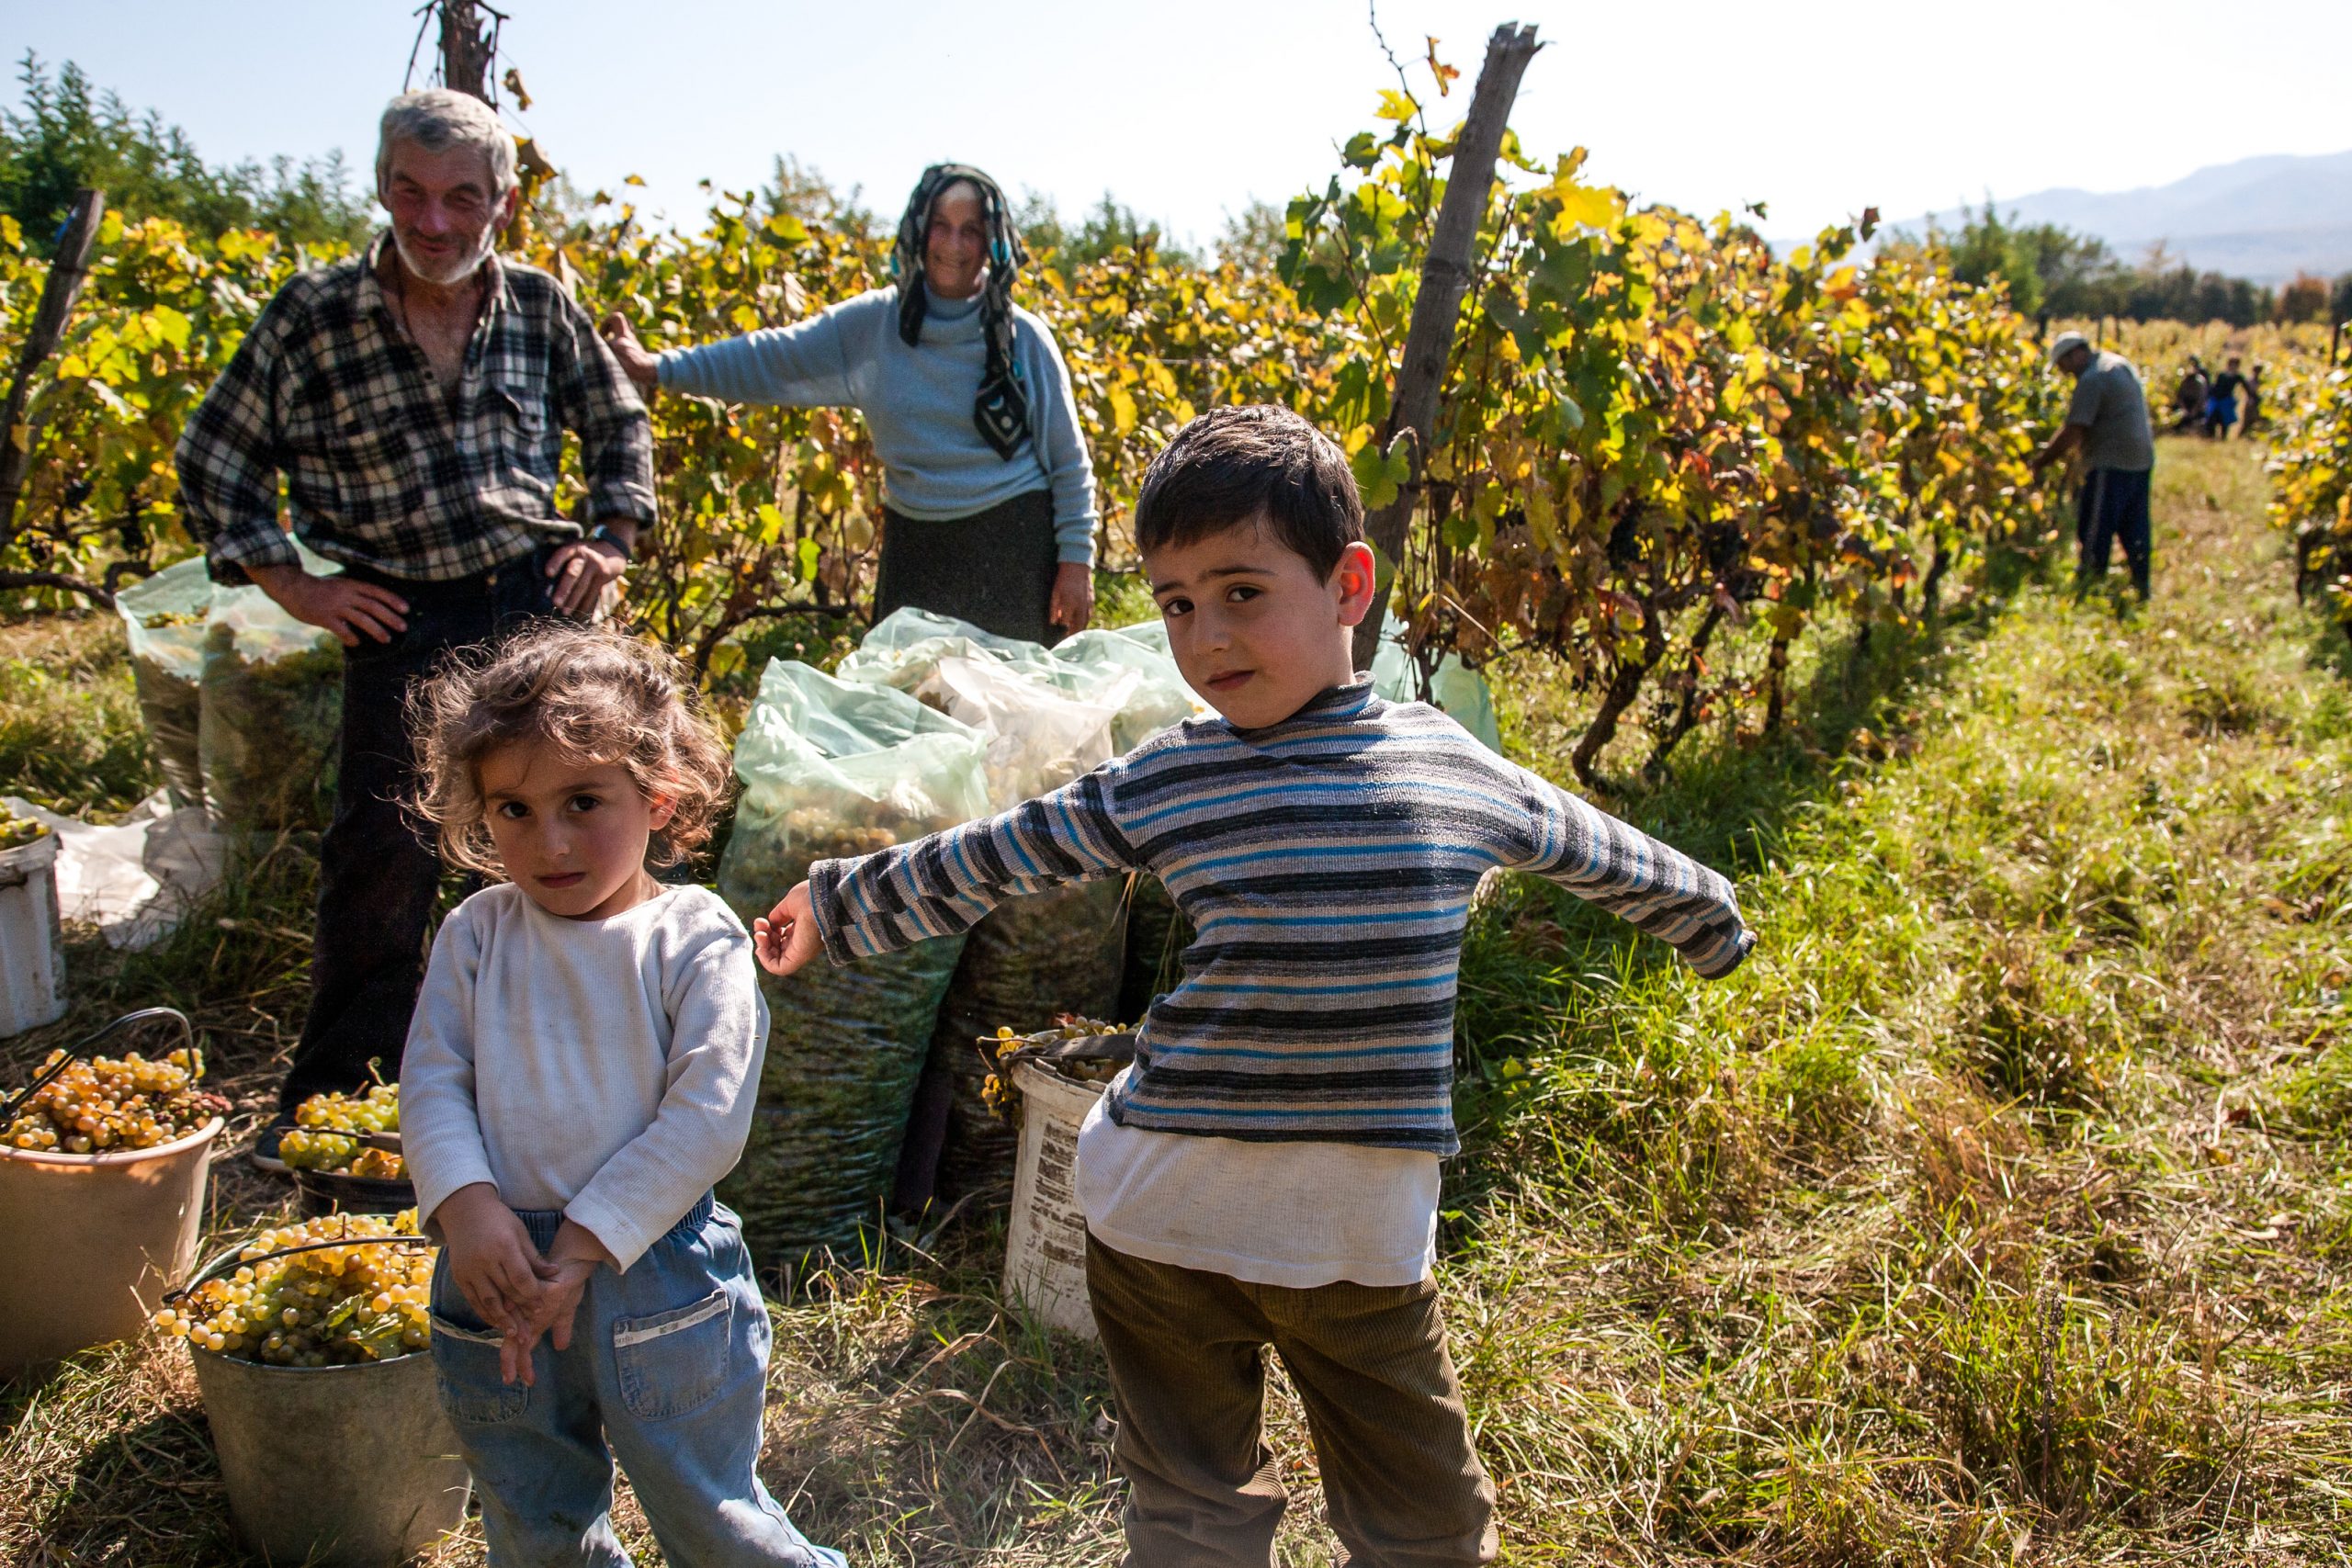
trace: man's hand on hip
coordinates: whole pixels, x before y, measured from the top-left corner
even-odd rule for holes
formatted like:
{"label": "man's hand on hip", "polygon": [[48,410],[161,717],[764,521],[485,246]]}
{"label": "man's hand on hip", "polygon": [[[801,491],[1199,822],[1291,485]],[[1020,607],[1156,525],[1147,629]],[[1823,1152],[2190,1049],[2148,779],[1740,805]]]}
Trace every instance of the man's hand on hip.
{"label": "man's hand on hip", "polygon": [[597,607],[608,586],[618,581],[626,571],[628,561],[620,549],[601,541],[584,540],[564,545],[551,555],[546,570],[552,582],[552,596],[556,609],[566,615],[584,619]]}
{"label": "man's hand on hip", "polygon": [[248,576],[294,619],[332,632],[346,647],[358,647],[363,636],[381,644],[405,629],[406,601],[391,590],[341,575],[315,577],[300,566],[266,566],[248,569]]}

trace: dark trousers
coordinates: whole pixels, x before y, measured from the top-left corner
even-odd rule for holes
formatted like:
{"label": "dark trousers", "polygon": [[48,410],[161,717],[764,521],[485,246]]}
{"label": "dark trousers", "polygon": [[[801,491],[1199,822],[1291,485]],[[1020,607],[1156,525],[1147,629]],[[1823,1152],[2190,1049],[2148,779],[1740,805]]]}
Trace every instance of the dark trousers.
{"label": "dark trousers", "polygon": [[1351,1568],[1448,1568],[1493,1562],[1499,1546],[1493,1518],[1497,1494],[1476,1458],[1458,1377],[1448,1355],[1433,1280],[1391,1288],[1341,1282],[1302,1290],[1268,1286],[1135,1258],[1088,1236],[1087,1282],[1117,1405],[1116,1459],[1130,1488],[1125,1514],[1129,1568],[1271,1568],[1275,1530],[1287,1503],[1278,1462],[1262,1440],[1265,1346],[1278,1352],[1304,1406],[1325,1489],[1329,1517]]}
{"label": "dark trousers", "polygon": [[437,583],[409,583],[356,572],[391,588],[408,601],[407,627],[386,644],[367,640],[345,651],[339,772],[334,810],[322,840],[310,1010],[279,1098],[286,1112],[314,1093],[350,1090],[368,1082],[370,1063],[380,1063],[384,1078],[395,1079],[425,960],[425,940],[442,873],[435,847],[405,816],[402,804],[414,787],[417,770],[403,712],[410,687],[451,650],[483,643],[554,611],[543,551],[473,578]]}
{"label": "dark trousers", "polygon": [[2086,588],[2108,570],[2114,545],[2120,544],[2136,591],[2143,602],[2150,596],[2152,550],[2150,504],[2151,470],[2091,469],[2077,498],[2078,570],[2077,588]]}

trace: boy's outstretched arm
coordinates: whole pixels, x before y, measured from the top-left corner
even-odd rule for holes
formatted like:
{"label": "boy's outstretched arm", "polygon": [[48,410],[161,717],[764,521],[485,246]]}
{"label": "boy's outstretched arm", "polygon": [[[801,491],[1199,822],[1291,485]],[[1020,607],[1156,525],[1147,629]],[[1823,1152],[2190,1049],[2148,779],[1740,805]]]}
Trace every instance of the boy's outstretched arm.
{"label": "boy's outstretched arm", "polygon": [[774,973],[787,974],[814,957],[820,945],[836,964],[902,949],[919,941],[961,933],[1005,898],[1128,872],[1141,863],[1136,851],[1114,818],[1110,801],[1114,782],[1134,753],[1008,811],[862,858],[820,861],[753,931],[761,962]]}
{"label": "boy's outstretched arm", "polygon": [[1732,884],[1724,876],[1525,769],[1512,768],[1529,795],[1531,840],[1523,848],[1524,858],[1505,864],[1544,876],[1586,900],[1669,942],[1703,977],[1719,978],[1737,967],[1755,944],[1755,933],[1745,925]]}

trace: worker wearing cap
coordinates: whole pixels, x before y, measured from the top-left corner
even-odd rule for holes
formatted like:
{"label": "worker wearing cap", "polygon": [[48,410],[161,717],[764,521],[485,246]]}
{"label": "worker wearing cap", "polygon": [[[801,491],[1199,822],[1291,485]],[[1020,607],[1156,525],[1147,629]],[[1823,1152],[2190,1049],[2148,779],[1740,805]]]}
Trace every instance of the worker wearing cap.
{"label": "worker wearing cap", "polygon": [[2030,466],[2035,474],[2080,449],[2086,473],[2077,500],[2078,590],[2106,574],[2114,543],[2120,543],[2137,592],[2143,603],[2149,597],[2151,557],[2150,482],[2154,461],[2153,433],[2141,381],[2133,367],[2120,355],[2095,349],[2083,333],[2063,332],[2050,346],[2050,361],[2077,382],[2064,425],[2032,457]]}

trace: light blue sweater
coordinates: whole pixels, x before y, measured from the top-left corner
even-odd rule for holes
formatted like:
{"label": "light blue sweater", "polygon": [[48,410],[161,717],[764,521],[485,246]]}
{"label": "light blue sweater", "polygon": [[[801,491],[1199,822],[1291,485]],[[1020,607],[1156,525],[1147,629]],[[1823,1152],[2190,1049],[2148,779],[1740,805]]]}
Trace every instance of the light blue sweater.
{"label": "light blue sweater", "polygon": [[910,517],[935,521],[967,516],[1031,491],[1051,490],[1058,560],[1091,565],[1097,520],[1091,469],[1067,371],[1048,327],[1036,316],[1015,306],[1015,365],[1028,400],[1032,437],[1006,459],[985,443],[972,415],[987,354],[977,301],[931,302],[917,347],[899,337],[896,286],[859,295],[800,323],[660,355],[658,378],[663,389],[730,401],[793,406],[853,406],[862,411],[882,465],[888,504]]}

